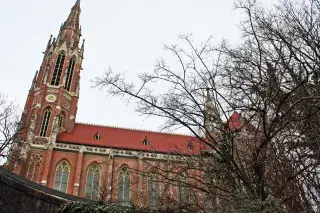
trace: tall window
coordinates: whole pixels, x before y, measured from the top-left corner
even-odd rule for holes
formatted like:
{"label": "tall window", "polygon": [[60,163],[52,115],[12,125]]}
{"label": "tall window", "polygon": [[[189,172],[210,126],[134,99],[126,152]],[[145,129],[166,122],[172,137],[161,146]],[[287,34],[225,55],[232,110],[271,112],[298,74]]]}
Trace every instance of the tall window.
{"label": "tall window", "polygon": [[98,199],[99,191],[99,180],[100,172],[99,167],[97,164],[93,164],[88,168],[86,186],[86,198],[94,200],[96,200]]}
{"label": "tall window", "polygon": [[54,72],[52,77],[51,84],[52,85],[57,86],[59,85],[62,71],[65,59],[65,55],[62,53],[61,52],[58,56],[55,66]]}
{"label": "tall window", "polygon": [[36,154],[32,154],[29,165],[27,173],[27,179],[32,180],[30,181],[38,182],[38,179],[40,168],[42,157],[41,155]]}
{"label": "tall window", "polygon": [[209,198],[210,197],[206,197],[205,204],[205,211],[208,213],[213,213],[214,212],[214,208],[212,202]]}
{"label": "tall window", "polygon": [[45,110],[41,126],[40,131],[40,135],[41,137],[45,137],[47,133],[49,121],[50,119],[51,111],[49,108]]}
{"label": "tall window", "polygon": [[67,70],[67,77],[65,83],[65,89],[68,91],[70,91],[71,87],[72,80],[73,74],[75,63],[75,58],[73,58],[75,57],[71,58],[68,69]]}
{"label": "tall window", "polygon": [[130,174],[128,168],[122,168],[119,173],[118,178],[118,201],[120,205],[125,206],[129,206],[130,204]]}
{"label": "tall window", "polygon": [[184,202],[188,202],[189,197],[189,193],[186,180],[187,181],[185,177],[182,177],[179,182],[179,195],[178,193],[179,202],[186,203]]}
{"label": "tall window", "polygon": [[160,192],[160,186],[159,179],[157,175],[151,175],[148,180],[148,204],[151,208],[155,208],[159,206]]}
{"label": "tall window", "polygon": [[63,127],[64,123],[65,116],[66,115],[62,114],[60,116],[59,114],[58,121],[58,125],[59,127]]}
{"label": "tall window", "polygon": [[64,160],[60,162],[56,168],[55,180],[54,185],[54,189],[63,192],[67,192],[68,179],[70,171],[70,167],[67,161],[65,160]]}

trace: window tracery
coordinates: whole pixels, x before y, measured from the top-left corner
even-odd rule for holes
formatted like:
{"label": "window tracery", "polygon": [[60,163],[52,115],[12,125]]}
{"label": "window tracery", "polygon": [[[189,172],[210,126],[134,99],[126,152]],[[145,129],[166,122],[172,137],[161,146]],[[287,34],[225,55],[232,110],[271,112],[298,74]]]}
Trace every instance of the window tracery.
{"label": "window tracery", "polygon": [[59,85],[62,71],[65,59],[65,55],[64,53],[60,53],[58,56],[55,66],[54,72],[52,77],[51,84],[52,85],[57,86]]}
{"label": "window tracery", "polygon": [[58,125],[61,129],[63,127],[65,118],[64,114],[60,114],[62,115],[59,115],[58,120]]}
{"label": "window tracery", "polygon": [[67,75],[65,83],[65,89],[68,91],[70,91],[72,83],[72,79],[75,65],[75,58],[73,58],[75,57],[71,58],[68,69],[67,70]]}
{"label": "window tracery", "polygon": [[50,108],[49,108],[45,110],[41,126],[40,130],[40,134],[39,134],[41,137],[45,137],[47,134],[48,126],[51,114],[51,112]]}
{"label": "window tracery", "polygon": [[98,165],[96,164],[92,164],[88,169],[87,173],[86,186],[86,190],[85,194],[86,198],[94,200],[97,200],[99,197],[99,185],[100,169]]}
{"label": "window tracery", "polygon": [[151,174],[148,178],[148,204],[150,207],[151,208],[156,208],[159,206],[160,202],[160,187],[159,176],[156,174]]}
{"label": "window tracery", "polygon": [[30,181],[38,182],[38,178],[40,170],[41,163],[42,159],[42,155],[36,154],[32,154],[31,157],[29,164],[28,170],[27,173],[27,179],[32,180]]}
{"label": "window tracery", "polygon": [[118,201],[120,205],[125,206],[129,206],[130,204],[130,173],[128,168],[125,167],[121,169],[118,175]]}
{"label": "window tracery", "polygon": [[56,170],[54,186],[54,189],[63,192],[67,192],[68,179],[70,171],[70,167],[68,162],[65,160],[63,160],[57,165]]}
{"label": "window tracery", "polygon": [[188,202],[189,197],[189,193],[187,185],[187,180],[186,176],[187,177],[186,173],[182,173],[181,177],[180,178],[178,188],[179,192],[178,196],[179,200],[179,202]]}

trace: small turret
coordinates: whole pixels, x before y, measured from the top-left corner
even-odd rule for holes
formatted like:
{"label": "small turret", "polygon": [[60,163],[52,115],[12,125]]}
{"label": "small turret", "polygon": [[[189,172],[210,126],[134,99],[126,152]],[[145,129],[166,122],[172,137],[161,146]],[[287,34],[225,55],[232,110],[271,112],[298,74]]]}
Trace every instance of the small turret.
{"label": "small turret", "polygon": [[209,129],[210,131],[220,123],[220,116],[219,107],[215,100],[216,99],[211,97],[213,96],[210,96],[210,90],[208,87],[206,90],[206,99],[204,107],[204,125],[208,131]]}
{"label": "small turret", "polygon": [[84,52],[85,40],[84,38],[82,43],[81,50],[81,56],[83,60]]}
{"label": "small turret", "polygon": [[37,80],[38,72],[38,70],[37,70],[34,76],[30,89],[30,91],[34,90]]}

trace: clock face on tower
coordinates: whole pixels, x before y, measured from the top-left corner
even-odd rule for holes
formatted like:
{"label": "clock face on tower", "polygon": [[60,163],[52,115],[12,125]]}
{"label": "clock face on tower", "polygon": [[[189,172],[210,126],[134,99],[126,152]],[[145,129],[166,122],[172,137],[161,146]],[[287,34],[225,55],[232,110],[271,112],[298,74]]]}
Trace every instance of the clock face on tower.
{"label": "clock face on tower", "polygon": [[56,96],[52,94],[50,94],[46,96],[46,101],[49,102],[55,102],[56,100]]}

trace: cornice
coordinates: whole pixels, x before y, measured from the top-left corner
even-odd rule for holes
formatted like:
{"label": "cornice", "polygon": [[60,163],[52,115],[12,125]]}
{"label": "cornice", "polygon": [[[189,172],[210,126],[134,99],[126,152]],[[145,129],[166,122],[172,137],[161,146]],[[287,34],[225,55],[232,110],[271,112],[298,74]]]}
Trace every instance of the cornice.
{"label": "cornice", "polygon": [[[174,153],[168,154],[144,151],[138,151],[121,149],[107,148],[91,146],[73,144],[63,143],[56,143],[53,147],[54,150],[60,150],[76,152],[82,152],[85,154],[92,154],[110,156],[114,156],[128,158],[146,159],[159,160],[170,160],[181,161],[188,155],[183,155],[176,153],[175,155]],[[33,148],[42,149],[46,149],[49,147],[45,144],[31,144],[32,149]]]}

